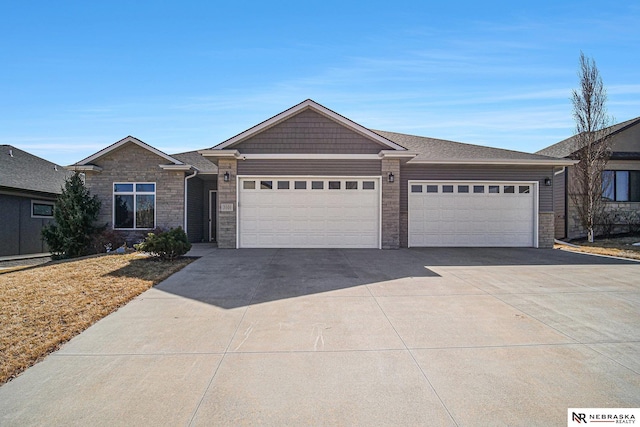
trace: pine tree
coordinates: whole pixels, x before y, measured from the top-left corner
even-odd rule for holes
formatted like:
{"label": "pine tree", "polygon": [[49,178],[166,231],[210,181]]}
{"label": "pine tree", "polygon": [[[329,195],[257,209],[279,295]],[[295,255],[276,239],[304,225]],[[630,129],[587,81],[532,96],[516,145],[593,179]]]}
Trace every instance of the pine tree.
{"label": "pine tree", "polygon": [[91,196],[77,172],[65,181],[65,185],[62,193],[58,198],[54,207],[54,216],[55,222],[44,227],[42,231],[42,235],[49,248],[58,258],[72,258],[87,254],[91,236],[98,231],[94,224],[97,218],[101,204],[97,196]]}

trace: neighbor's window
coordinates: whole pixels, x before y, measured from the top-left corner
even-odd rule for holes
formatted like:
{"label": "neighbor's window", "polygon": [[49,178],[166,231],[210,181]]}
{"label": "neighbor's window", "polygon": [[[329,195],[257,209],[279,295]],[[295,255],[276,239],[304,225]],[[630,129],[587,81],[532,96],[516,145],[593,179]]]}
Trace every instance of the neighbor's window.
{"label": "neighbor's window", "polygon": [[119,229],[151,229],[155,228],[155,197],[156,183],[114,183],[114,228]]}
{"label": "neighbor's window", "polygon": [[53,218],[53,214],[54,204],[53,202],[35,201],[32,200],[32,217],[37,218]]}
{"label": "neighbor's window", "polygon": [[640,202],[640,171],[617,171],[607,170],[603,172],[602,180],[603,194],[603,198],[610,201],[631,202]]}

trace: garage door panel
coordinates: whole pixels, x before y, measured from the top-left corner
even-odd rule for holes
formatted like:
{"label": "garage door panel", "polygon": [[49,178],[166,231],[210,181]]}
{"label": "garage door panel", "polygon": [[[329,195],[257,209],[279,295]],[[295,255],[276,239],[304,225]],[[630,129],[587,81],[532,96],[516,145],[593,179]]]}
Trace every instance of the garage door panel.
{"label": "garage door panel", "polygon": [[[357,189],[346,189],[345,179],[335,178],[290,179],[269,177],[267,178],[241,178],[239,189],[239,247],[332,247],[357,248],[362,247],[375,248],[379,247],[380,215],[379,179],[357,179]],[[251,185],[245,190],[243,181],[253,181],[257,183],[264,180],[273,182],[273,189],[264,189],[257,185]],[[363,180],[375,182],[375,190],[363,190]],[[306,189],[294,189],[294,181],[306,181]],[[289,181],[289,189],[278,189],[277,181]],[[340,189],[329,189],[329,181],[340,181]],[[323,189],[312,189],[312,182],[323,182]],[[354,181],[354,177],[347,180]]]}
{"label": "garage door panel", "polygon": [[[524,194],[517,191],[520,185],[527,186],[533,190],[532,184],[514,183],[493,183],[471,182],[440,183],[426,182],[411,182],[409,186],[409,246],[524,246],[529,247],[534,245],[535,209],[534,203],[535,197],[533,191]],[[516,193],[504,193],[505,186],[515,186]],[[453,193],[442,193],[444,186],[455,189]],[[412,192],[413,185],[421,186],[423,192]],[[474,193],[474,187],[485,190],[483,193]],[[426,188],[437,189],[438,193],[426,192]],[[458,191],[468,187],[468,193]]]}

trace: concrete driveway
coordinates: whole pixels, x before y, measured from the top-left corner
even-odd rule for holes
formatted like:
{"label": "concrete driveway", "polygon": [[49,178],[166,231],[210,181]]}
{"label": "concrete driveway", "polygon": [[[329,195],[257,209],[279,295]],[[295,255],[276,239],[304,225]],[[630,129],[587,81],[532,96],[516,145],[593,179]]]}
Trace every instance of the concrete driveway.
{"label": "concrete driveway", "polygon": [[463,426],[566,425],[568,407],[640,407],[640,264],[555,250],[515,249],[304,250],[216,250],[201,246],[202,258],[101,321],[13,381],[0,387],[0,425],[394,425]]}

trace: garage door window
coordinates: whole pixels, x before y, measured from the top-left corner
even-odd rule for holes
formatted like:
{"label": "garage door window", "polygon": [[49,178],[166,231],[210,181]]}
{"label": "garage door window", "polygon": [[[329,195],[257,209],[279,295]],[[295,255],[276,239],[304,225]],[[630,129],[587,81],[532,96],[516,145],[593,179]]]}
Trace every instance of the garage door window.
{"label": "garage door window", "polygon": [[473,192],[476,193],[484,193],[485,187],[482,185],[474,185],[473,188]]}
{"label": "garage door window", "polygon": [[243,184],[243,189],[247,190],[248,189],[255,189],[255,181],[244,181]]}
{"label": "garage door window", "polygon": [[375,182],[373,181],[364,181],[362,186],[363,190],[371,190],[375,189]]}
{"label": "garage door window", "polygon": [[269,190],[273,188],[272,181],[261,181],[261,183],[260,188],[263,189],[269,189]]}
{"label": "garage door window", "polygon": [[469,193],[469,186],[467,185],[458,185],[458,193]]}
{"label": "garage door window", "polygon": [[490,185],[489,188],[489,193],[495,194],[500,193],[500,186],[496,185]]}
{"label": "garage door window", "polygon": [[437,193],[438,191],[438,186],[436,185],[427,185],[427,193]]}
{"label": "garage door window", "polygon": [[453,193],[453,185],[443,185],[442,188],[442,192],[445,193]]}
{"label": "garage door window", "polygon": [[303,190],[307,189],[307,182],[305,181],[295,181],[294,186],[295,189],[298,190]]}
{"label": "garage door window", "polygon": [[515,186],[511,185],[506,185],[505,187],[504,185],[504,190],[503,192],[507,194],[514,194],[515,192]]}
{"label": "garage door window", "polygon": [[422,185],[412,185],[411,188],[411,192],[414,193],[422,193],[423,189]]}
{"label": "garage door window", "polygon": [[358,188],[358,182],[356,181],[346,181],[345,184],[345,189],[350,190],[357,190]]}
{"label": "garage door window", "polygon": [[339,181],[329,181],[329,183],[328,188],[331,190],[339,190],[341,187],[341,182]]}
{"label": "garage door window", "polygon": [[519,186],[519,193],[522,194],[526,194],[530,193],[530,186],[526,185],[524,186]]}
{"label": "garage door window", "polygon": [[324,182],[322,181],[312,181],[312,189],[324,189]]}
{"label": "garage door window", "polygon": [[288,189],[290,188],[290,184],[289,181],[278,181],[277,186],[277,187],[279,190]]}

